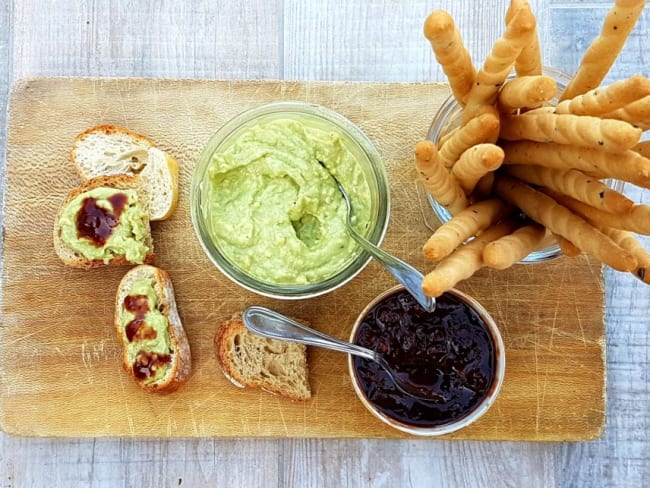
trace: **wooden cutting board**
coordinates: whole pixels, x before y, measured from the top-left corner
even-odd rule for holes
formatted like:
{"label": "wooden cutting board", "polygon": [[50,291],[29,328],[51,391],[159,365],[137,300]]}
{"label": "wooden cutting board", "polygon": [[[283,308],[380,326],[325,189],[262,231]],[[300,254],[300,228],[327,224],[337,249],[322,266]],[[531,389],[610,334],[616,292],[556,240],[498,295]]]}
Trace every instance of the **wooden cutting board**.
{"label": "wooden cutting board", "polygon": [[[260,297],[233,284],[211,265],[195,239],[189,216],[189,184],[196,157],[213,132],[231,117],[254,106],[281,99],[317,102],[340,112],[359,125],[377,145],[389,173],[393,210],[384,247],[424,271],[428,268],[419,251],[430,232],[424,222],[430,215],[418,198],[411,155],[415,142],[424,137],[434,113],[449,93],[445,85],[248,81],[213,81],[43,78],[19,81],[12,90],[9,113],[0,358],[0,412],[2,429],[11,434],[36,436],[239,437],[280,437],[393,438],[406,436],[384,426],[364,409],[352,390],[344,354],[315,349],[309,351],[313,400],[298,404],[258,391],[237,389],[222,376],[214,358],[212,341],[219,323],[249,305],[260,304],[310,320],[314,327],[346,339],[357,315],[369,300],[394,284],[390,276],[374,262],[352,282],[327,296],[293,303]],[[67,191],[80,183],[68,157],[75,135],[99,123],[121,125],[147,135],[177,159],[181,167],[181,195],[177,213],[167,222],[153,224],[158,265],[171,273],[181,314],[191,343],[194,371],[189,383],[171,396],[156,396],[142,392],[121,370],[119,347],[112,325],[114,295],[124,267],[83,271],[64,267],[54,254],[51,235],[55,212]],[[484,270],[458,286],[482,302],[500,326],[507,350],[507,371],[501,395],[490,411],[475,425],[448,437],[470,439],[585,440],[600,436],[605,418],[605,357],[603,284],[600,265],[583,257],[536,265],[520,265],[502,272]]]}

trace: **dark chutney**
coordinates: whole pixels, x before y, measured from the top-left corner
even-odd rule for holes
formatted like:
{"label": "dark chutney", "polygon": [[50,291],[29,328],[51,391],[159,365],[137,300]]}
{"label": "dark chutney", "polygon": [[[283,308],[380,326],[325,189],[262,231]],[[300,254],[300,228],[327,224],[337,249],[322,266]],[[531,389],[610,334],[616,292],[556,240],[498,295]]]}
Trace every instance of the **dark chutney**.
{"label": "dark chutney", "polygon": [[425,402],[418,400],[399,391],[384,371],[374,362],[358,357],[354,358],[354,368],[360,386],[367,398],[379,411],[400,422],[419,427],[434,427],[450,423],[467,415],[489,394],[494,384],[496,353],[491,335],[484,321],[479,314],[457,297],[447,293],[437,299],[437,306],[435,312],[426,312],[405,290],[398,290],[372,307],[358,328],[355,343],[380,352],[401,377],[422,390],[428,391],[433,400]]}
{"label": "dark chutney", "polygon": [[119,218],[127,203],[128,199],[127,195],[123,193],[116,193],[108,199],[114,209],[111,211],[97,205],[97,199],[90,197],[84,199],[76,218],[77,232],[79,238],[85,238],[91,241],[95,246],[99,247],[104,246],[114,229],[119,223]]}

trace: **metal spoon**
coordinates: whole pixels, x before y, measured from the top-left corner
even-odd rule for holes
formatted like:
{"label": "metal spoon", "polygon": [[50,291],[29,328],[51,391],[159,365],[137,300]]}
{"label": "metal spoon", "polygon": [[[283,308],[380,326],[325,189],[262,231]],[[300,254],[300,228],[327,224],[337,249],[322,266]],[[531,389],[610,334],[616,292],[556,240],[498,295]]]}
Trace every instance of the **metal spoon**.
{"label": "metal spoon", "polygon": [[347,207],[346,226],[348,232],[351,236],[362,248],[368,252],[394,276],[417,301],[424,309],[430,312],[434,311],[436,306],[435,299],[424,294],[422,287],[423,275],[417,270],[410,265],[386,252],[375,245],[356,232],[351,223],[351,218],[353,211],[351,200],[343,187],[335,175],[331,173],[323,163],[319,162],[331,176],[343,198]]}
{"label": "metal spoon", "polygon": [[415,385],[404,380],[388,363],[378,352],[333,337],[310,328],[292,319],[270,309],[258,306],[250,306],[243,313],[243,322],[248,329],[260,335],[274,339],[285,340],[329,349],[350,354],[374,361],[387,373],[397,388],[403,393],[422,401],[444,401],[444,398],[435,392],[425,388],[420,389]]}

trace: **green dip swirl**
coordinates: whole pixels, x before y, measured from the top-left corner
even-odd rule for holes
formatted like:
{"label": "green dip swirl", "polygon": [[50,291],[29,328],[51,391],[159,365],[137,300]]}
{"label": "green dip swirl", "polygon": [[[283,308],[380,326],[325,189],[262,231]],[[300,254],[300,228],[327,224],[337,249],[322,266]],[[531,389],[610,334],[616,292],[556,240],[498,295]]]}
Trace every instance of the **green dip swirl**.
{"label": "green dip swirl", "polygon": [[213,155],[208,170],[207,209],[209,233],[227,259],[252,277],[268,283],[283,285],[302,285],[320,282],[338,273],[358,255],[359,249],[345,229],[346,206],[329,173],[319,162],[323,163],[339,180],[350,196],[353,206],[353,227],[364,236],[371,226],[372,204],[369,184],[360,163],[346,146],[340,132],[322,129],[299,119],[284,119],[257,122],[238,133],[226,148]]}

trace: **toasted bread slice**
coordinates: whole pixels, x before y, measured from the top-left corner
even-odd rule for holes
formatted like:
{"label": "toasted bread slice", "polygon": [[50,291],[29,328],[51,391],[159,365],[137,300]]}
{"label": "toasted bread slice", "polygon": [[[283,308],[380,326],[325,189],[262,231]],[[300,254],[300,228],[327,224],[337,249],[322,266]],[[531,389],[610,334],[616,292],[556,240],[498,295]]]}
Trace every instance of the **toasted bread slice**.
{"label": "toasted bread slice", "polygon": [[89,129],[76,137],[71,154],[71,158],[80,176],[85,180],[97,177],[122,174],[130,176],[138,176],[144,192],[149,200],[150,221],[165,220],[172,215],[177,205],[179,168],[177,163],[170,155],[155,147],[149,138],[128,129],[111,125],[101,125]]}
{"label": "toasted bread slice", "polygon": [[178,313],[173,286],[169,275],[165,271],[150,265],[141,265],[133,268],[126,273],[119,284],[116,296],[114,321],[118,337],[123,347],[122,366],[140,387],[149,392],[164,393],[171,393],[187,381],[191,374],[191,354],[189,342]]}
{"label": "toasted bread slice", "polygon": [[308,378],[308,368],[306,347],[301,344],[262,337],[249,331],[243,323],[241,314],[236,314],[219,326],[214,341],[217,360],[225,376],[238,387],[254,387],[295,400],[307,400],[312,397]]}
{"label": "toasted bread slice", "polygon": [[[136,178],[123,175],[96,177],[69,192],[59,209],[54,223],[53,238],[55,251],[65,265],[86,269],[107,265],[126,265],[154,263],[154,248],[149,223],[146,198],[142,196],[140,183]],[[114,189],[128,197],[125,207],[118,218],[110,209],[105,217],[119,221],[109,233],[118,232],[123,234],[124,249],[129,246],[136,251],[122,251],[120,247],[109,241],[103,244],[93,241],[90,236],[79,236],[79,211],[71,216],[71,208],[91,196],[96,189]],[[89,248],[96,248],[104,253],[102,257],[93,256],[85,252]],[[77,239],[70,239],[65,236],[73,236]]]}

